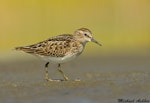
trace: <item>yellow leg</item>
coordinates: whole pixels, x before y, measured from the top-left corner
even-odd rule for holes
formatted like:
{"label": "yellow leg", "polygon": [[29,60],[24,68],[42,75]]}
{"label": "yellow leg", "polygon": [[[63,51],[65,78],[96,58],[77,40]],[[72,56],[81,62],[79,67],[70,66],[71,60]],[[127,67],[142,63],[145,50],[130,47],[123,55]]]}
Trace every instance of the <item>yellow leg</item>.
{"label": "yellow leg", "polygon": [[50,78],[49,79],[48,71],[48,67],[49,63],[48,61],[45,65],[45,73],[46,71],[45,77],[46,81],[55,81],[58,82],[63,80],[54,80]]}
{"label": "yellow leg", "polygon": [[48,71],[48,67],[49,63],[48,61],[45,65],[45,70],[46,74],[45,75],[45,79],[48,81],[53,81],[53,80],[49,78]]}
{"label": "yellow leg", "polygon": [[69,79],[63,72],[61,69],[61,65],[59,63],[58,65],[58,70],[62,75],[65,81],[68,81]]}

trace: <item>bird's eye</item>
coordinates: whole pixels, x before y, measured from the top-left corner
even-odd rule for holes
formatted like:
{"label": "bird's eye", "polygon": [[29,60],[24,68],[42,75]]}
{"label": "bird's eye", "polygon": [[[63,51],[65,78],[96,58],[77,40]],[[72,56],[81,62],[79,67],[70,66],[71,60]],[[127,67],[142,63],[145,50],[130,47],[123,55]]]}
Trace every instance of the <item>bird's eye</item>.
{"label": "bird's eye", "polygon": [[86,32],[84,35],[87,36]]}

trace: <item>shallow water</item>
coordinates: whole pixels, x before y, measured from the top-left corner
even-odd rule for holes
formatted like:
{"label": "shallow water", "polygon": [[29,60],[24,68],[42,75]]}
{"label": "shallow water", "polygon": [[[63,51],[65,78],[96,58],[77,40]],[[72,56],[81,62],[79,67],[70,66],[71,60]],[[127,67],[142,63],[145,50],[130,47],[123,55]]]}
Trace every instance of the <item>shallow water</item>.
{"label": "shallow water", "polygon": [[[66,75],[70,77],[70,81],[56,82],[48,82],[44,80],[44,75],[45,73],[43,68],[45,63],[38,60],[20,61],[16,61],[9,63],[4,63],[0,64],[0,103],[39,103],[44,102],[57,103],[61,102],[62,103],[101,103],[99,102],[106,103],[118,103],[118,99],[127,99],[135,101],[139,99],[145,99],[150,100],[150,58],[133,57],[111,58],[100,58],[91,58],[90,59],[84,58],[80,58],[72,62],[62,65],[62,68]],[[49,74],[51,78],[56,79],[62,79],[61,75],[60,75],[56,69],[58,67],[54,64],[49,64]],[[72,81],[77,78],[81,78],[81,81]]]}

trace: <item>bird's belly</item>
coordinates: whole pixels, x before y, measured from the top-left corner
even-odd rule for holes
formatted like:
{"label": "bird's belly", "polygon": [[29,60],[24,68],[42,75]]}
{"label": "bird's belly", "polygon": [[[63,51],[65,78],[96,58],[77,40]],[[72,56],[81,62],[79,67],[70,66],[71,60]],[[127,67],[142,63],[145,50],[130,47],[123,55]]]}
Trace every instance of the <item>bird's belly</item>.
{"label": "bird's belly", "polygon": [[42,57],[43,60],[49,62],[60,63],[64,63],[72,60],[76,58],[78,56],[76,55],[66,55],[68,56],[60,57]]}

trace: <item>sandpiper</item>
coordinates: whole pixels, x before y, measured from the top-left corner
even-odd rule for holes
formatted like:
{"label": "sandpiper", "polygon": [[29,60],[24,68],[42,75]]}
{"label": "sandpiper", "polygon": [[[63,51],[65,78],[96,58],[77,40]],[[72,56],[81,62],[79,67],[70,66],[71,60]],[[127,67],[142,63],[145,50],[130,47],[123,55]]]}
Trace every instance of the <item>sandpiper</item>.
{"label": "sandpiper", "polygon": [[[80,55],[83,51],[87,42],[93,42],[101,46],[101,44],[92,37],[92,33],[89,29],[85,28],[79,28],[81,29],[77,29],[73,34],[64,34],[53,37],[41,42],[31,45],[27,46],[17,47],[14,49],[19,50],[20,50],[25,52],[36,56],[46,61],[45,68],[46,73],[45,75],[45,79],[48,81],[68,81],[69,79],[63,72],[61,69],[61,64],[69,61],[74,59]],[[48,68],[49,62],[53,62],[58,64],[58,70],[62,75],[64,79],[65,80],[56,80],[49,78],[48,72]]]}

